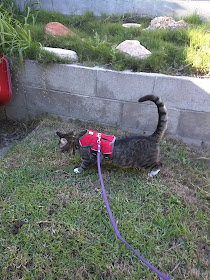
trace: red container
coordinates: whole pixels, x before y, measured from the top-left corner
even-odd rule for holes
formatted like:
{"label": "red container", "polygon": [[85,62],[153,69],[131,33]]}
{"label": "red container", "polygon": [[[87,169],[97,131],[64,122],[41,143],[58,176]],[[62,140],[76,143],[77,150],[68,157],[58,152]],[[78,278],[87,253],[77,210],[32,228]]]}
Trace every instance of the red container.
{"label": "red container", "polygon": [[12,89],[10,73],[9,68],[9,64],[7,59],[4,55],[0,55],[0,106],[3,106],[7,104],[10,100],[12,96]]}

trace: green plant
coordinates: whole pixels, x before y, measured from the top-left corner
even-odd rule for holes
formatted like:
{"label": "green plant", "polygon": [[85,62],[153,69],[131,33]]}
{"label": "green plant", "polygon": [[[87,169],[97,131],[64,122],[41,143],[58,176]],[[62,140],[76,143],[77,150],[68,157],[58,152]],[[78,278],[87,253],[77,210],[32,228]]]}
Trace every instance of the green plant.
{"label": "green plant", "polygon": [[0,37],[1,41],[0,42],[0,48],[1,52],[10,57],[14,56],[19,55],[19,56],[21,63],[22,63],[24,55],[26,55],[31,49],[35,48],[39,49],[39,44],[33,41],[31,37],[31,33],[29,29],[27,30],[18,20],[13,17],[11,13],[6,10],[2,8],[1,7],[0,14],[0,31],[1,29]]}
{"label": "green plant", "polygon": [[32,21],[33,26],[34,25],[36,21],[38,14],[39,9],[40,11],[41,5],[39,1],[37,1],[29,0],[24,2],[24,9],[23,13],[24,21],[24,26],[26,26],[30,24],[28,23]]}
{"label": "green plant", "polygon": [[15,15],[19,14],[20,12],[20,10],[17,0],[2,0],[0,4],[0,10],[1,8],[5,9],[14,16]]}
{"label": "green plant", "polygon": [[210,72],[210,33],[205,31],[206,30],[198,29],[194,29],[189,31],[188,35],[190,40],[190,45],[185,48],[186,58],[187,63],[191,64],[194,69],[198,72],[205,73],[203,74]]}
{"label": "green plant", "polygon": [[193,13],[193,14],[183,17],[183,18],[188,24],[201,25],[203,22],[201,18],[197,13]]}

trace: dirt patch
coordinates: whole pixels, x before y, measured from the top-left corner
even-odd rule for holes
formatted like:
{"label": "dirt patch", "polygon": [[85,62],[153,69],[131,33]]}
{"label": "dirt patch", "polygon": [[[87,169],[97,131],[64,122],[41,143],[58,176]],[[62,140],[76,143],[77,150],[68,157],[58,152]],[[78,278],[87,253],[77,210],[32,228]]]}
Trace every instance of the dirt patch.
{"label": "dirt patch", "polygon": [[38,121],[20,122],[15,121],[11,120],[1,120],[0,131],[0,156],[3,156],[4,152],[5,152],[9,149],[10,145],[14,142],[19,141],[25,138],[30,132],[34,130],[38,123]]}

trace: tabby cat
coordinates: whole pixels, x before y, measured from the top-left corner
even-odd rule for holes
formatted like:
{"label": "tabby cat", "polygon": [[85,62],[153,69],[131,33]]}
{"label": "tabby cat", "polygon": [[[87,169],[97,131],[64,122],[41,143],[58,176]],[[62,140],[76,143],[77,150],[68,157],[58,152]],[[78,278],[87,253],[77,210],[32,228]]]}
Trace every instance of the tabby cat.
{"label": "tabby cat", "polygon": [[[151,101],[155,103],[157,107],[159,117],[157,127],[154,133],[149,136],[136,136],[120,137],[116,138],[113,136],[113,141],[108,143],[111,145],[112,153],[111,155],[104,154],[102,150],[100,157],[102,162],[110,158],[114,164],[116,164],[127,167],[135,167],[143,169],[150,170],[149,177],[155,176],[159,172],[162,165],[160,161],[160,150],[158,144],[162,138],[167,128],[168,118],[167,109],[159,97],[154,95],[146,95],[138,100],[140,102]],[[89,139],[94,133],[97,139],[97,132],[85,130],[75,134],[73,131],[66,134],[58,132],[55,133],[60,137],[59,146],[62,152],[68,152],[70,155],[75,154],[75,150],[78,150],[82,160],[80,167],[74,169],[74,173],[80,173],[90,165],[97,161],[97,148],[92,148],[97,144],[91,144],[84,146],[81,143],[85,141],[84,137],[88,135]],[[102,141],[107,142],[110,136],[102,135]]]}

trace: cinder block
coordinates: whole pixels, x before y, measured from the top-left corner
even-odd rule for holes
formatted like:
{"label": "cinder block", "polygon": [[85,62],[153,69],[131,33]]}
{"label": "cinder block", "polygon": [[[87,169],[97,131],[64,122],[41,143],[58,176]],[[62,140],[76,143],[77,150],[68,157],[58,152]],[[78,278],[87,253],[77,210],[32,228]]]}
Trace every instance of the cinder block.
{"label": "cinder block", "polygon": [[170,134],[166,135],[166,138],[169,139],[174,139],[179,141],[181,140],[182,142],[188,144],[186,145],[190,145],[201,146],[204,142],[205,144],[205,146],[210,147],[210,141],[203,141],[199,139],[195,139],[193,138],[180,136],[176,135],[171,135]]}
{"label": "cinder block", "polygon": [[68,116],[69,114],[69,109],[70,95],[65,93],[54,91],[39,89],[38,89],[27,87],[26,90],[26,97],[27,107],[30,114],[36,115],[39,113],[48,113],[50,114]]}
{"label": "cinder block", "polygon": [[30,117],[27,109],[23,107],[13,106],[8,106],[4,109],[6,110],[6,115],[8,119],[16,120],[19,121],[24,120],[22,121],[29,120]]}
{"label": "cinder block", "polygon": [[161,96],[166,105],[171,108],[184,109],[197,111],[201,111],[210,112],[210,80],[208,79],[189,78],[181,77],[176,77],[161,75],[157,75],[157,78],[155,84],[154,90],[154,94]]}
{"label": "cinder block", "polygon": [[141,103],[137,103],[126,102],[123,106],[122,119],[121,126],[125,128],[131,128],[135,130],[139,130],[141,134],[146,131],[152,131],[154,132],[157,125],[158,118],[157,109],[152,105],[148,105]]}
{"label": "cinder block", "polygon": [[168,108],[168,127],[166,133],[167,134],[176,135],[179,122],[180,112],[179,110],[175,109]]}
{"label": "cinder block", "polygon": [[26,104],[25,93],[25,87],[21,85],[17,84],[13,85],[12,93],[12,97],[9,103],[5,106],[5,110],[7,118],[17,120],[28,120],[29,116]]}
{"label": "cinder block", "polygon": [[[157,107],[154,105],[148,105],[147,106],[148,102],[142,103],[132,103],[126,102],[128,103],[124,103],[122,117],[122,127],[127,128],[131,128],[135,130],[139,130],[141,134],[148,131],[150,132],[154,132],[157,126],[158,120],[158,114]],[[168,124],[167,133],[174,134],[176,133],[179,119],[180,112],[177,110],[168,108]]]}
{"label": "cinder block", "polygon": [[71,95],[70,100],[69,117],[76,119],[78,119],[88,121],[92,121],[98,123],[110,125],[119,125],[120,123],[120,116],[121,108],[122,104],[119,102],[111,100],[106,100],[98,98],[86,97]]}
{"label": "cinder block", "polygon": [[5,107],[1,106],[0,109],[0,120],[6,119],[6,116]]}
{"label": "cinder block", "polygon": [[116,100],[129,101],[137,102],[139,98],[143,96],[148,94],[152,94],[155,80],[155,75],[151,74],[141,73],[134,73],[122,72],[110,71],[101,69],[97,75],[97,96],[105,98],[108,98]]}
{"label": "cinder block", "polygon": [[13,84],[12,91],[12,97],[10,101],[7,106],[11,106],[15,107],[13,106],[22,107],[26,107],[25,92],[25,87],[21,85],[17,84],[15,84],[14,86]]}
{"label": "cinder block", "polygon": [[44,74],[45,70],[44,66],[36,61],[31,60],[27,60],[23,62],[23,67],[21,68],[19,64],[16,68],[17,70],[17,72],[12,74],[12,84],[27,85],[27,86],[43,88],[45,87],[45,83],[44,78],[45,80],[45,76]]}
{"label": "cinder block", "polygon": [[54,64],[46,67],[46,88],[48,89],[61,91],[66,92],[83,95],[90,96],[95,96],[96,88],[96,80],[97,70],[92,68],[82,67],[74,65],[64,64]]}
{"label": "cinder block", "polygon": [[186,112],[181,112],[179,124],[178,129],[178,135],[185,137],[191,138],[200,139],[204,141],[210,141],[210,113],[198,112],[194,112],[184,111]]}

